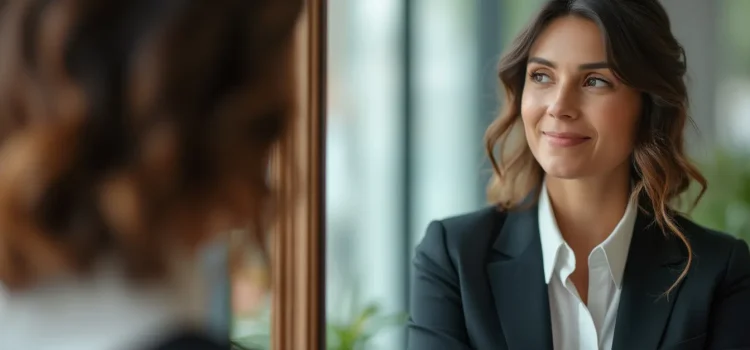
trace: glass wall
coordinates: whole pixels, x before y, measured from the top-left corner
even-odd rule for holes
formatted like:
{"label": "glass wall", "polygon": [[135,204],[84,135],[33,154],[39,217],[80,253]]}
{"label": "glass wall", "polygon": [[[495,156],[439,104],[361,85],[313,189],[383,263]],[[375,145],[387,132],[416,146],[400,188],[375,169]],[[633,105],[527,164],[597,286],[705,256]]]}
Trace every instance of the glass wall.
{"label": "glass wall", "polygon": [[[496,109],[495,66],[505,31],[504,1],[486,2],[444,0],[384,1],[354,0],[330,0],[329,5],[327,200],[327,282],[328,343],[330,349],[344,349],[348,339],[372,336],[365,349],[404,349],[403,315],[408,308],[408,285],[413,247],[421,238],[430,220],[476,209],[484,205],[484,184],[489,175],[483,153],[482,136]],[[361,333],[357,333],[358,317],[373,312]],[[505,11],[529,12],[535,4],[527,0],[528,6],[516,6]]]}
{"label": "glass wall", "polygon": [[[329,329],[328,342],[332,347],[338,344],[345,345],[349,333],[356,330],[358,318],[376,306],[384,313],[394,314],[405,310],[405,264],[403,222],[405,214],[403,195],[405,191],[403,169],[405,150],[403,102],[405,82],[403,76],[404,5],[402,0],[355,1],[347,0],[330,0],[329,24],[327,168],[327,285],[326,298]],[[381,349],[401,349],[397,334],[382,333],[370,342]]]}
{"label": "glass wall", "polygon": [[718,139],[727,144],[723,146],[745,151],[750,150],[750,137],[747,136],[750,131],[750,71],[750,42],[746,33],[750,33],[750,22],[746,16],[750,11],[750,2],[742,0],[723,0],[719,6],[718,17],[719,44],[721,56],[717,69],[719,83],[715,94],[717,101],[717,107],[716,112],[719,135]]}
{"label": "glass wall", "polygon": [[[714,8],[696,13],[688,20],[709,22],[713,18],[711,23],[716,37],[705,39],[707,47],[694,51],[693,56],[709,55],[713,52],[717,53],[712,69],[715,77],[708,81],[713,90],[703,90],[702,95],[707,95],[714,99],[713,109],[709,111],[708,119],[714,123],[714,134],[706,157],[702,157],[702,168],[709,180],[709,188],[704,199],[695,211],[695,219],[708,226],[732,233],[750,241],[750,136],[750,98],[750,42],[747,38],[750,31],[750,22],[746,16],[750,11],[750,2],[742,0],[723,0],[709,3],[714,4]],[[706,85],[702,80],[694,79],[693,83],[698,86]],[[688,56],[689,65],[692,56]]]}

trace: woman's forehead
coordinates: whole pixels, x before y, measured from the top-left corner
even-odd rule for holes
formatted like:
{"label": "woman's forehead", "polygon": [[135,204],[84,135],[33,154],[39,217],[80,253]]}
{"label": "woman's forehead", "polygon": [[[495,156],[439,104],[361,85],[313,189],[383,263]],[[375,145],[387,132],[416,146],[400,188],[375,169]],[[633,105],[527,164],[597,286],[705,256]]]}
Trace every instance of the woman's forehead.
{"label": "woman's forehead", "polygon": [[564,16],[551,21],[537,37],[529,52],[529,57],[539,57],[563,65],[571,64],[575,66],[595,62],[603,62],[607,60],[606,49],[600,29],[593,21],[577,16]]}

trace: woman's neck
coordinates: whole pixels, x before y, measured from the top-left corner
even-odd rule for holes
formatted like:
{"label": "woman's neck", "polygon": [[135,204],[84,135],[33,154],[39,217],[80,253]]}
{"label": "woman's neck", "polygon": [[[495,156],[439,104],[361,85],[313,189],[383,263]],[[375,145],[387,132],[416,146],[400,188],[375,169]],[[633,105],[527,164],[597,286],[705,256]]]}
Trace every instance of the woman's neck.
{"label": "woman's neck", "polygon": [[631,188],[629,171],[617,171],[606,176],[576,179],[564,179],[548,176],[544,179],[557,223],[563,237],[573,248],[577,247],[588,251],[605,240],[609,236],[625,213],[630,198]]}

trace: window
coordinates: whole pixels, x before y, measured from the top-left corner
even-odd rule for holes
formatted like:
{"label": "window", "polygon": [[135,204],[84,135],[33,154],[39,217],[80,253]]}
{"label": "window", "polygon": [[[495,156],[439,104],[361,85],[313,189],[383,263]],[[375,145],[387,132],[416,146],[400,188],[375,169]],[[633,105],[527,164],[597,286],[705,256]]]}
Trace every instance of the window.
{"label": "window", "polygon": [[[265,301],[270,317],[262,324],[257,316],[236,323],[237,336],[252,333],[259,324],[273,335],[273,349],[340,349],[341,343],[353,339],[341,336],[371,336],[365,349],[402,349],[405,343],[404,314],[408,309],[409,278],[413,248],[420,240],[429,221],[484,207],[484,188],[491,171],[485,157],[482,139],[485,127],[495,118],[498,108],[496,65],[503,49],[545,0],[516,1],[378,0],[308,0],[308,10],[300,27],[301,119],[281,151],[279,161],[297,165],[295,173],[279,166],[274,174],[290,192],[299,191],[299,204],[279,229],[290,234],[277,237],[274,249],[274,294]],[[743,127],[745,79],[743,35],[742,0],[723,0],[719,2],[690,1],[703,7],[698,11],[682,5],[681,0],[664,0],[676,33],[686,46],[691,70],[694,115],[705,139],[699,152],[713,148],[725,134]],[[711,222],[707,215],[738,218],[750,211],[750,200],[728,200],[719,192],[719,202],[708,202],[721,211],[700,216],[703,224]],[[372,316],[360,333],[347,333],[362,314]],[[239,292],[236,309],[258,293],[251,289]],[[246,269],[245,280],[268,278],[256,269]],[[732,138],[733,149],[747,138]],[[717,41],[721,49],[718,56],[711,45]],[[708,31],[702,37],[691,32],[698,29]],[[723,70],[711,69],[722,61]],[[740,214],[728,215],[733,209]]]}
{"label": "window", "polygon": [[509,1],[383,0],[330,0],[328,24],[328,88],[326,172],[326,303],[329,349],[335,349],[341,340],[337,333],[347,331],[357,317],[377,305],[377,312],[360,336],[373,335],[365,349],[401,349],[405,348],[404,314],[408,309],[409,279],[413,249],[431,220],[479,208],[484,204],[484,186],[489,177],[482,144],[483,129],[494,117],[497,104],[494,68],[503,42],[501,35],[506,30],[501,15]]}
{"label": "window", "polygon": [[[296,32],[296,77],[298,85],[298,115],[290,132],[282,141],[272,160],[271,179],[278,185],[280,205],[285,210],[274,228],[271,243],[271,276],[267,275],[268,269],[258,263],[257,256],[248,251],[247,265],[234,274],[232,284],[234,294],[232,338],[254,348],[307,350],[322,348],[323,336],[322,290],[323,272],[322,256],[323,208],[323,168],[325,88],[325,0],[308,0]],[[270,277],[272,292],[257,289]]]}

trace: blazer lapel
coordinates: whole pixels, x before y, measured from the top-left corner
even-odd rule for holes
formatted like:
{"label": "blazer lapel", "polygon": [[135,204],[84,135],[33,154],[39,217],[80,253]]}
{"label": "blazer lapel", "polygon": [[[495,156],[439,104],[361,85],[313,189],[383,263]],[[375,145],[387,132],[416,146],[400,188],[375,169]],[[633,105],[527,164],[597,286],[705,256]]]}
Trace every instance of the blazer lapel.
{"label": "blazer lapel", "polygon": [[552,340],[547,286],[544,280],[543,263],[536,207],[527,210],[514,212],[508,214],[493,247],[494,251],[487,269],[496,308],[508,348],[512,350],[531,349],[552,349]]}
{"label": "blazer lapel", "polygon": [[613,343],[613,350],[646,349],[656,349],[659,344],[681,284],[676,286],[668,296],[664,294],[676,280],[684,267],[686,257],[680,246],[681,240],[671,236],[666,237],[659,229],[651,216],[639,212],[634,231],[624,275]]}

